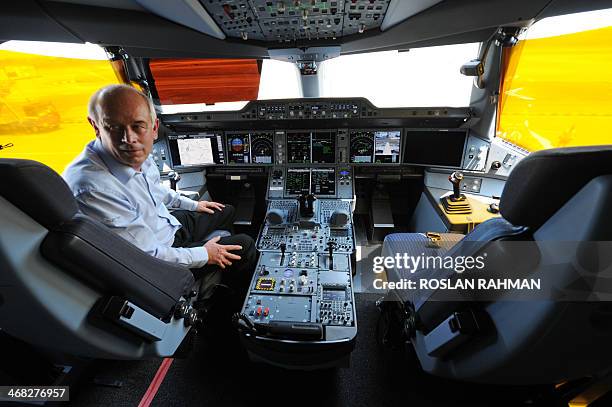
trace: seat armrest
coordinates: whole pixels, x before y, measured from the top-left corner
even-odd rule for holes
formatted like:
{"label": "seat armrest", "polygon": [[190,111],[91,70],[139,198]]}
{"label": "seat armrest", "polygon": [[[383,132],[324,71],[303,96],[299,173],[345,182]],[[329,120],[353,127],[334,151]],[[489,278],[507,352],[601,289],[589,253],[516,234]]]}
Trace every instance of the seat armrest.
{"label": "seat armrest", "polygon": [[182,190],[177,190],[181,195],[196,201],[200,198],[200,194],[196,191]]}
{"label": "seat armrest", "polygon": [[94,288],[101,291],[101,294],[123,296],[146,311],[158,318],[166,318],[182,296],[186,296],[194,287],[194,276],[188,268],[161,260],[149,255],[111,231],[107,227],[92,219],[78,215],[70,221],[62,224],[48,233],[41,246],[41,252],[44,257]]}

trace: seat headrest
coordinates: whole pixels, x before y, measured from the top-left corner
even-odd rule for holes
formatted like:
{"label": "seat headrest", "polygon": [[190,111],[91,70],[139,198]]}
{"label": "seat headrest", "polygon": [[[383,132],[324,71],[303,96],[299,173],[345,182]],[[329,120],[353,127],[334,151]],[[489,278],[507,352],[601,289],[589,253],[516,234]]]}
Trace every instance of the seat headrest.
{"label": "seat headrest", "polygon": [[500,212],[502,216],[516,226],[526,226],[535,229],[542,225],[583,187],[594,178],[601,175],[612,174],[612,145],[562,148],[543,150],[531,154],[522,160],[511,173],[505,185],[500,202]]}
{"label": "seat headrest", "polygon": [[42,225],[48,229],[64,221],[71,219],[78,211],[78,207],[71,191],[62,178],[53,170],[45,165],[35,161],[18,159],[0,159],[0,195]]}

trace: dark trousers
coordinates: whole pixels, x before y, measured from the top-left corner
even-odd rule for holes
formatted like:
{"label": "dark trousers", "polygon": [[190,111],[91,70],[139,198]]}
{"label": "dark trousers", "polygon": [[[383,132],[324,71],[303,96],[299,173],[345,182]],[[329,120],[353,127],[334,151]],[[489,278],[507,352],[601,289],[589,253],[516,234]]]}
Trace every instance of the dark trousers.
{"label": "dark trousers", "polygon": [[[254,240],[244,233],[221,238],[217,243],[223,245],[240,245],[243,249],[231,252],[242,257],[237,261],[233,260],[232,265],[223,269],[216,265],[209,265],[196,269],[191,269],[195,277],[201,281],[199,299],[208,299],[219,284],[226,286],[232,291],[236,306],[239,308],[246,295],[256,263],[256,250]],[[202,213],[180,210],[172,213],[183,226],[176,232],[173,247],[203,247],[207,240],[207,236],[215,230],[226,230],[232,232],[232,227],[235,216],[235,208],[227,204],[222,211],[215,210],[214,214]],[[238,311],[238,308],[231,311]]]}

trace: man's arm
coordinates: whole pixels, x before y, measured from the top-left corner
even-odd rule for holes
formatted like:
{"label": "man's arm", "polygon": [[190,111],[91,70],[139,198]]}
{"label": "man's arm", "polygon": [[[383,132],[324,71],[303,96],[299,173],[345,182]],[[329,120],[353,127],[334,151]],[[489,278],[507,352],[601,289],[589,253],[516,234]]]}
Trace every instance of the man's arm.
{"label": "man's arm", "polygon": [[212,214],[216,210],[221,210],[225,207],[223,204],[216,202],[201,200],[203,201],[196,201],[184,196],[165,185],[160,183],[159,187],[163,194],[162,201],[167,208],[172,209],[182,209],[192,211],[203,212]]}
{"label": "man's arm", "polygon": [[195,201],[182,195],[168,186],[162,183],[159,173],[155,165],[150,165],[147,176],[155,185],[164,205],[169,209],[182,209],[192,211],[210,213],[210,214],[214,213],[214,210],[221,210],[225,207],[223,204],[215,202],[202,200],[203,201]]}
{"label": "man's arm", "polygon": [[160,259],[192,268],[200,268],[208,263],[208,252],[204,247],[188,248],[176,248],[161,244],[157,239],[152,229],[145,223],[135,207],[126,199],[110,191],[98,190],[89,190],[76,196],[81,212],[99,221],[116,233],[149,254]]}
{"label": "man's arm", "polygon": [[187,197],[181,195],[181,194],[166,185],[162,184],[158,174],[157,178],[152,179],[157,183],[157,187],[162,195],[162,201],[168,209],[182,209],[192,211],[196,211],[198,206],[198,201],[195,201]]}

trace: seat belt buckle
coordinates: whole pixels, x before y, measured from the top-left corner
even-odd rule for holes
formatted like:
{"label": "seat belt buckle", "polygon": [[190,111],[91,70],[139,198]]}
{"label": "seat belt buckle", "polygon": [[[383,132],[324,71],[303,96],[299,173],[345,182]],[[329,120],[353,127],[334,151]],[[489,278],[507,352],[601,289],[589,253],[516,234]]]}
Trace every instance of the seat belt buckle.
{"label": "seat belt buckle", "polygon": [[432,232],[426,232],[425,236],[426,236],[428,240],[427,247],[432,248],[438,249],[441,247],[439,242],[441,241],[441,237],[440,233]]}

